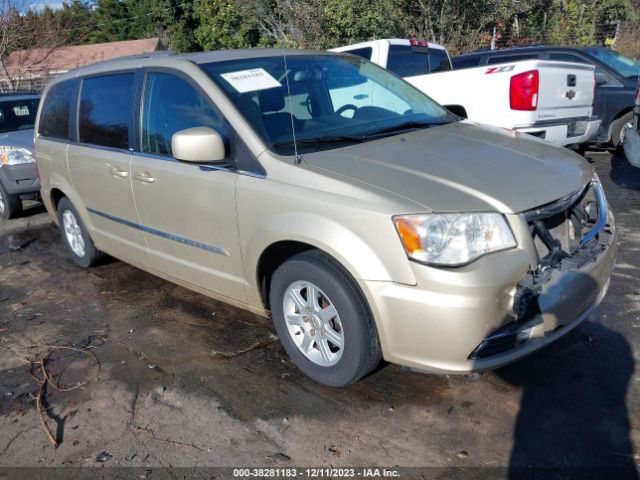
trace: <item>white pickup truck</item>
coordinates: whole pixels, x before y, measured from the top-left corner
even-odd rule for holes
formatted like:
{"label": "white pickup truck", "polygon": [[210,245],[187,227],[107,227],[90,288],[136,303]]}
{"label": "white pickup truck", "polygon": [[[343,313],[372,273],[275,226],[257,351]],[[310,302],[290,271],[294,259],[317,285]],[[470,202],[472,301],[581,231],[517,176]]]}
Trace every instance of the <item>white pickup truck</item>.
{"label": "white pickup truck", "polygon": [[[541,60],[525,60],[454,71],[448,53],[444,47],[430,42],[399,39],[383,39],[337,48],[331,51],[348,53],[364,57],[402,77],[454,113],[473,121],[512,129],[531,134],[559,146],[576,145],[586,142],[597,132],[601,120],[592,117],[595,83],[594,66],[583,64]],[[363,92],[364,86],[354,87],[354,95],[350,102],[356,106],[368,95],[375,95],[375,86],[370,86],[372,92]]]}

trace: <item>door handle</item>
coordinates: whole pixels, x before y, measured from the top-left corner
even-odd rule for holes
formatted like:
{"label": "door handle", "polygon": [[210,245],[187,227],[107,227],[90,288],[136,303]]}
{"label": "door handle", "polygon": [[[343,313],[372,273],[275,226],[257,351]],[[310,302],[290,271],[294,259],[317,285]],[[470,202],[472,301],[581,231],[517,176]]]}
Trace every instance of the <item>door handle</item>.
{"label": "door handle", "polygon": [[126,178],[129,176],[129,172],[125,170],[122,170],[108,163],[106,163],[106,165],[109,169],[109,173],[113,176],[119,178]]}
{"label": "door handle", "polygon": [[140,171],[141,172],[137,172],[134,174],[134,178],[138,181],[144,183],[155,183],[156,179],[146,172]]}

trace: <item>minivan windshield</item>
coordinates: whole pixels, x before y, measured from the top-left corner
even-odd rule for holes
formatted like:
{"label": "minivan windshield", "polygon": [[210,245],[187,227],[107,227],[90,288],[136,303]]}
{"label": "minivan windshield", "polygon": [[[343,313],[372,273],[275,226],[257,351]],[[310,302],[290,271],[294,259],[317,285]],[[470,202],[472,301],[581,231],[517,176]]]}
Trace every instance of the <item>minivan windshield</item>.
{"label": "minivan windshield", "polygon": [[14,131],[34,128],[39,99],[35,98],[19,100],[15,99],[9,100],[2,100],[0,97],[0,133],[4,133]]}
{"label": "minivan windshield", "polygon": [[285,56],[273,56],[209,63],[201,66],[213,80],[228,96],[249,123],[273,151],[287,155],[294,153],[294,137],[299,152],[337,147],[392,135],[414,129],[427,128],[455,121],[455,117],[434,101],[398,77],[364,59],[353,56],[329,54],[294,54]]}
{"label": "minivan windshield", "polygon": [[613,51],[600,48],[588,48],[587,51],[591,55],[604,63],[610,68],[619,74],[627,78],[631,78],[640,76],[640,62]]}

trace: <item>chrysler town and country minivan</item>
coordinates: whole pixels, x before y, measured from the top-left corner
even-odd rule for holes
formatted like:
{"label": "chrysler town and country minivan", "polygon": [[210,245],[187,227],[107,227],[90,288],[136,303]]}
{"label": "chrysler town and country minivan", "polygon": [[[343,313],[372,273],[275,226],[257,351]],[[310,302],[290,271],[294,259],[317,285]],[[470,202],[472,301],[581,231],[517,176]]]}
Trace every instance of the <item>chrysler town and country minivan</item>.
{"label": "chrysler town and country minivan", "polygon": [[[593,312],[607,290],[615,252],[615,228],[598,176],[581,156],[520,133],[461,121],[403,80],[360,57],[322,52],[254,49],[182,55],[156,54],[101,63],[73,71],[54,79],[45,90],[38,116],[36,151],[44,202],[58,226],[71,259],[82,268],[96,264],[103,252],[173,282],[261,315],[271,315],[281,342],[295,365],[318,382],[336,386],[352,383],[370,372],[383,360],[428,372],[462,373],[499,367],[536,351],[570,331]],[[362,84],[357,106],[342,92]]]}

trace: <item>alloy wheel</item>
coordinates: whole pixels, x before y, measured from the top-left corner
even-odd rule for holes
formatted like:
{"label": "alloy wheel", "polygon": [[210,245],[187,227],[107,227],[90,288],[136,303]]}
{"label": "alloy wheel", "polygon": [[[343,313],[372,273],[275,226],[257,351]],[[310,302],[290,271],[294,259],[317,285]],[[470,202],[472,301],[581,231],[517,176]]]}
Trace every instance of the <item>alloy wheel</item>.
{"label": "alloy wheel", "polygon": [[345,340],[343,327],[338,313],[333,303],[323,291],[313,283],[306,281],[298,281],[291,284],[285,291],[283,301],[284,316],[289,335],[296,346],[305,357],[317,365],[324,367],[335,365],[341,359],[345,346]]}
{"label": "alloy wheel", "polygon": [[74,254],[82,258],[85,254],[85,244],[81,229],[75,216],[72,211],[66,210],[63,214],[63,226],[67,241]]}

